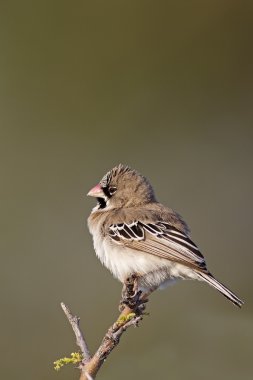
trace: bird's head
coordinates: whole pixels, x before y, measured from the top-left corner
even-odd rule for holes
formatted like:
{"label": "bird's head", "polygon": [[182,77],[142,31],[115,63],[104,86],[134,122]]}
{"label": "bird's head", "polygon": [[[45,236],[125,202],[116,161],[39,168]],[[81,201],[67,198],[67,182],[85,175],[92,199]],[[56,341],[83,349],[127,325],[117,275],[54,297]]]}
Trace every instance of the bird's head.
{"label": "bird's head", "polygon": [[107,173],[104,176],[101,180],[98,185],[91,189],[87,195],[96,197],[98,201],[98,209],[108,208],[112,209],[124,207],[130,207],[143,205],[150,202],[155,202],[155,196],[151,185],[147,179],[136,171],[131,169],[127,166],[120,164],[112,169]]}

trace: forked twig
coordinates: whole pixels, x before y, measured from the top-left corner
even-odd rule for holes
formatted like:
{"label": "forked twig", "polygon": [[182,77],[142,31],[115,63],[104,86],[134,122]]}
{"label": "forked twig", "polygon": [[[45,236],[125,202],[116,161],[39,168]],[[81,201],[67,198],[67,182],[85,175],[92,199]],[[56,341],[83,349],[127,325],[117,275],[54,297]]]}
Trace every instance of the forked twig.
{"label": "forked twig", "polygon": [[80,380],[94,380],[101,366],[115,347],[119,344],[121,336],[128,328],[132,326],[136,327],[143,317],[143,313],[147,300],[143,300],[140,293],[135,293],[134,299],[131,292],[133,287],[130,285],[130,293],[127,288],[128,298],[131,298],[131,303],[127,305],[127,303],[124,305],[123,310],[116,321],[107,331],[99,347],[93,356],[91,355],[87,344],[79,325],[80,318],[72,314],[69,308],[63,303],[60,304],[74,332],[76,339],[76,345],[80,348],[83,358],[78,367],[81,371]]}

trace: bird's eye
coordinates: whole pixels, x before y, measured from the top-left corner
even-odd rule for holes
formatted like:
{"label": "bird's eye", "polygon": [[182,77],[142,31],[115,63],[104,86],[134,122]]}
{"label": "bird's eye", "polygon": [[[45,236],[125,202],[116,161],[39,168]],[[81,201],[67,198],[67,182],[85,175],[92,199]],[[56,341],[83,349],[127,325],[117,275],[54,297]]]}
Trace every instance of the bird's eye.
{"label": "bird's eye", "polygon": [[117,188],[115,187],[109,187],[109,189],[108,190],[110,195],[112,195],[116,192]]}

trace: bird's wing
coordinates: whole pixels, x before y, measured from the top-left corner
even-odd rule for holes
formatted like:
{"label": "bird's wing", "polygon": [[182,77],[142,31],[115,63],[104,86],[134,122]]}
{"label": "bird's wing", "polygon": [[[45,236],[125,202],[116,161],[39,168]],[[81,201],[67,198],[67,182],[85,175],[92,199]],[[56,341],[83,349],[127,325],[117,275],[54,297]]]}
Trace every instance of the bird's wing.
{"label": "bird's wing", "polygon": [[196,269],[202,270],[206,268],[205,260],[203,256],[196,245],[192,242],[188,236],[171,225],[165,222],[161,221],[154,223],[144,223],[139,221],[135,221],[131,223],[122,223],[109,225],[109,236],[115,243],[126,246],[135,250],[144,252],[172,261],[178,262]]}

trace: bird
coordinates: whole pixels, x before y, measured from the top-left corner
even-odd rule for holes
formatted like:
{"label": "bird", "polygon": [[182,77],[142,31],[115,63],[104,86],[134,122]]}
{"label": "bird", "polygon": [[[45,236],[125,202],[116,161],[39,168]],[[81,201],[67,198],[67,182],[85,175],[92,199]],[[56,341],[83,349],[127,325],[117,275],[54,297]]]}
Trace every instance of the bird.
{"label": "bird", "polygon": [[90,190],[87,195],[96,198],[97,202],[88,219],[88,227],[93,239],[94,248],[97,256],[105,267],[124,285],[131,276],[135,276],[138,291],[148,295],[157,289],[163,289],[175,281],[187,279],[198,280],[206,283],[217,290],[227,298],[235,305],[239,307],[243,306],[243,301],[224,285],[215,278],[207,268],[205,259],[198,247],[191,239],[189,229],[186,223],[178,213],[158,202],[153,189],[148,179],[135,170],[126,165],[119,164],[106,173],[97,185]]}

